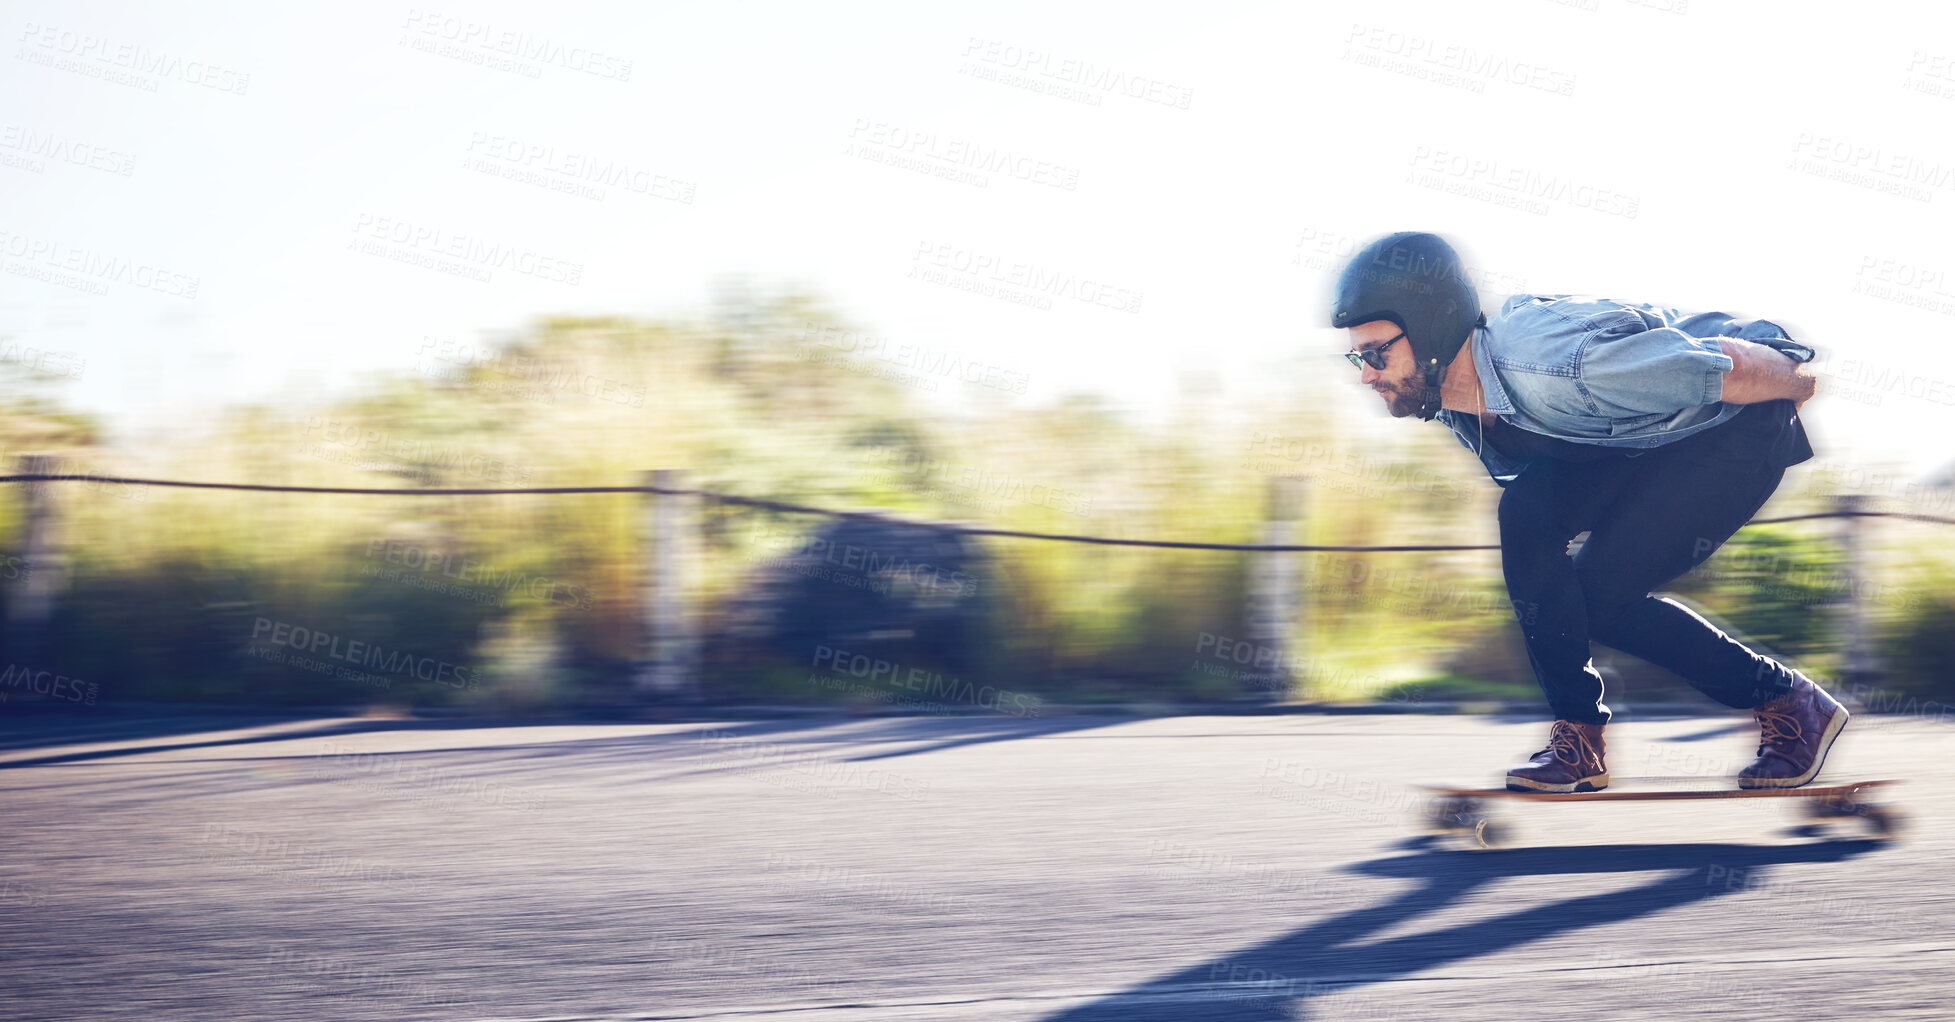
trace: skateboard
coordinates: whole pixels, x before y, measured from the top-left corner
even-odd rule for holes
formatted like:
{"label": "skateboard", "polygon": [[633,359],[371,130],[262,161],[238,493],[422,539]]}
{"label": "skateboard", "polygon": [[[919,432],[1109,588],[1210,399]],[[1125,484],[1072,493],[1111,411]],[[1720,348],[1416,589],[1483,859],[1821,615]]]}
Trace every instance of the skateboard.
{"label": "skateboard", "polygon": [[1896,835],[1903,818],[1897,810],[1874,802],[1877,787],[1899,783],[1894,778],[1805,787],[1749,789],[1704,787],[1705,778],[1625,778],[1600,791],[1564,793],[1432,786],[1420,786],[1433,798],[1426,820],[1431,831],[1461,839],[1469,848],[1488,849],[1506,843],[1512,834],[1507,824],[1492,813],[1485,803],[1501,799],[1529,802],[1657,801],[1744,798],[1799,798],[1801,811],[1815,822],[1854,818],[1867,826],[1877,838],[1886,839]]}

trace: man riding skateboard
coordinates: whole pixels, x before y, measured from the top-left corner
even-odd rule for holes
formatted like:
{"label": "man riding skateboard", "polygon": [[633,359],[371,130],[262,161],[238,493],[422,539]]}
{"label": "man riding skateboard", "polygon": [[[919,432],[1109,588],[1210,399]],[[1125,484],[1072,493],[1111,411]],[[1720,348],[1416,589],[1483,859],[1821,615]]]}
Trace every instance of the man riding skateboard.
{"label": "man riding skateboard", "polygon": [[[1705,560],[1767,501],[1788,467],[1813,457],[1796,409],[1814,393],[1815,380],[1801,366],[1815,355],[1773,323],[1582,296],[1513,296],[1489,319],[1455,250],[1435,234],[1402,231],[1374,241],[1354,256],[1335,285],[1331,326],[1348,330],[1351,361],[1394,417],[1438,418],[1475,454],[1503,489],[1498,511],[1503,572],[1531,665],[1555,717],[1547,748],[1506,774],[1510,790],[1593,792],[1609,785],[1603,733],[1610,716],[1588,646],[1592,639],[1668,669],[1720,703],[1752,711],[1762,730],[1757,759],[1738,774],[1741,788],[1791,788],[1812,781],[1850,714],[1807,676],[1749,648],[1675,600],[1651,592]],[[1566,548],[1582,531],[1590,535],[1572,558]]]}

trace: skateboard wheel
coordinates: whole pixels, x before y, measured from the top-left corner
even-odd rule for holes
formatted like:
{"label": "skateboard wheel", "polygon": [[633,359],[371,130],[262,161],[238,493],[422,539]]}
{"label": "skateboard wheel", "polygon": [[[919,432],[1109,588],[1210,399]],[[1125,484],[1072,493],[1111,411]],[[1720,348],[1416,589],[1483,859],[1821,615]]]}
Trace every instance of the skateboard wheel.
{"label": "skateboard wheel", "polygon": [[1475,844],[1479,850],[1491,850],[1506,843],[1507,829],[1505,825],[1493,819],[1483,817],[1477,820],[1473,833]]}
{"label": "skateboard wheel", "polygon": [[1905,822],[1905,815],[1893,809],[1875,806],[1866,806],[1861,813],[1862,817],[1876,836],[1890,838],[1898,835]]}

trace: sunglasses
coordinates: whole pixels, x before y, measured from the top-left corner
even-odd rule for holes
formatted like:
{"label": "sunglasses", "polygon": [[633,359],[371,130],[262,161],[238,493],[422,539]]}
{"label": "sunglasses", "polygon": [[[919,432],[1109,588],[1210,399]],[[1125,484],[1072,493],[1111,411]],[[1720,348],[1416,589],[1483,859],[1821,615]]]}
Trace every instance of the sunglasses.
{"label": "sunglasses", "polygon": [[1382,371],[1387,366],[1387,349],[1397,341],[1405,338],[1406,334],[1402,331],[1382,344],[1368,348],[1346,352],[1343,356],[1355,367],[1361,368],[1367,365],[1376,370]]}

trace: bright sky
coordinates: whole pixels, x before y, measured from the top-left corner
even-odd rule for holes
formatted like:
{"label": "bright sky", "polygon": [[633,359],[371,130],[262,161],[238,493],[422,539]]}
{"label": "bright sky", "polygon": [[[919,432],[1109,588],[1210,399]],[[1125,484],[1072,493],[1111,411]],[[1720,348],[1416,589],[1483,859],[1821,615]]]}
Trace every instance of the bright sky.
{"label": "bright sky", "polygon": [[0,333],[17,358],[68,352],[71,401],[112,416],[126,437],[165,435],[214,406],[247,399],[316,400],[381,367],[411,368],[431,344],[469,347],[545,313],[691,314],[708,308],[719,280],[814,287],[873,333],[1024,377],[1029,401],[1090,387],[1140,411],[1162,405],[1188,371],[1210,373],[1227,394],[1295,393],[1345,340],[1322,325],[1328,278],[1352,242],[1401,228],[1439,231],[1462,243],[1496,290],[1587,293],[1775,320],[1832,356],[1836,393],[1807,407],[1810,431],[1827,459],[1927,469],[1948,459],[1955,404],[1955,142],[1955,17],[1930,5],[1859,5],[1846,32],[1837,18],[1774,17],[1730,0],[1251,4],[473,4],[448,7],[351,1],[331,4],[8,3],[0,78]]}

